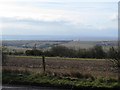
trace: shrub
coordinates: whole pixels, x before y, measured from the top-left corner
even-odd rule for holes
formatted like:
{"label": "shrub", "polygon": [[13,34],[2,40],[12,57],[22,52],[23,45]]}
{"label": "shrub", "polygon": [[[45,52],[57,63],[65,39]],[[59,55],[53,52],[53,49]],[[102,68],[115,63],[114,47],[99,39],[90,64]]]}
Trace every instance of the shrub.
{"label": "shrub", "polygon": [[28,56],[39,56],[43,55],[43,52],[40,50],[26,50],[25,54]]}

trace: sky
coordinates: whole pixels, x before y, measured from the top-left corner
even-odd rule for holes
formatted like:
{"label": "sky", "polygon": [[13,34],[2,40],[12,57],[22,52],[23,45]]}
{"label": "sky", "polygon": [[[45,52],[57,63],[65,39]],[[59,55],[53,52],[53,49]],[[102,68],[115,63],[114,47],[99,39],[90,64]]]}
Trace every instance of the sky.
{"label": "sky", "polygon": [[1,32],[0,35],[63,35],[68,36],[95,37],[117,37],[118,33],[118,23],[117,19],[118,15],[118,0],[109,0],[68,0],[0,0],[0,22],[1,20],[0,28]]}

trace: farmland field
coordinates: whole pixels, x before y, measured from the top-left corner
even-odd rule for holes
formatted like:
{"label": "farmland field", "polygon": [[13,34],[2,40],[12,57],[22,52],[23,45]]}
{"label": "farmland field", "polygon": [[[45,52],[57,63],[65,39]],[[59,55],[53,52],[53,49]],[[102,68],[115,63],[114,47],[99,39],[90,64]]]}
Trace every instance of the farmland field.
{"label": "farmland field", "polygon": [[[109,60],[101,59],[91,59],[75,58],[69,58],[53,57],[46,57],[45,61],[46,63],[46,72],[54,74],[56,73],[56,75],[60,76],[64,76],[66,75],[71,76],[72,73],[74,73],[89,74],[97,78],[99,77],[110,78],[117,78],[117,71],[113,68],[112,64]],[[42,59],[41,57],[27,56],[8,56],[6,61],[6,65],[2,67],[4,68],[2,69],[21,70],[27,70],[31,72],[40,73],[42,73]]]}

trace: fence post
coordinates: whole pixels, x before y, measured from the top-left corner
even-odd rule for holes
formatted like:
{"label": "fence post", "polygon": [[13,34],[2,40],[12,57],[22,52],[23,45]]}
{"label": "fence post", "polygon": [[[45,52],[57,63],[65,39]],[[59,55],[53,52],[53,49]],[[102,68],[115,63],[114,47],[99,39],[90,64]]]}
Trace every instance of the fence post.
{"label": "fence post", "polygon": [[45,56],[43,54],[42,59],[43,68],[43,72],[45,75],[45,71],[46,67],[44,66],[46,66],[45,61]]}

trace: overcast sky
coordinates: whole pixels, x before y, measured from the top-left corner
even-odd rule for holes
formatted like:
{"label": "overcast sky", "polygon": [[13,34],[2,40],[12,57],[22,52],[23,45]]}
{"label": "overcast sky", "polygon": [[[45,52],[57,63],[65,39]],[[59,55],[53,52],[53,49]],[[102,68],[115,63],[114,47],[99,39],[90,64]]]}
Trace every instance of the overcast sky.
{"label": "overcast sky", "polygon": [[67,35],[82,36],[86,36],[91,37],[89,36],[112,37],[116,37],[118,32],[117,22],[118,10],[118,1],[120,0],[108,0],[97,0],[87,0],[0,0],[0,15],[2,35]]}

